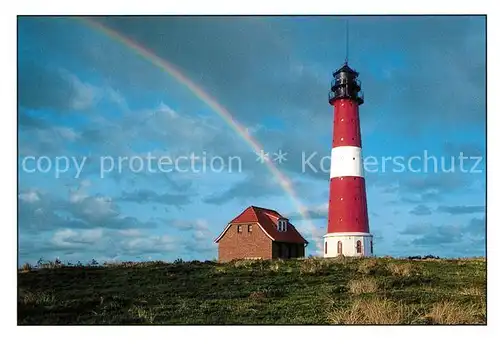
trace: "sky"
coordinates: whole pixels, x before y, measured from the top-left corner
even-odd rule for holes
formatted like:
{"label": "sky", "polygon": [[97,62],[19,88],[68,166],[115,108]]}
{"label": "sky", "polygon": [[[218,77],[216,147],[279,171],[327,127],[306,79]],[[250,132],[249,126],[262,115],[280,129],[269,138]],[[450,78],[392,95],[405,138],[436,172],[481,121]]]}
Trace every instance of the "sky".
{"label": "sky", "polygon": [[150,260],[209,260],[217,258],[217,246],[213,241],[232,218],[251,205],[272,208],[289,218],[309,242],[305,255],[321,255],[328,210],[329,167],[332,142],[333,109],[327,101],[332,72],[343,64],[346,56],[345,26],[349,22],[349,65],[359,72],[366,101],[359,107],[370,229],[374,237],[374,255],[399,257],[430,254],[444,257],[485,256],[486,111],[485,104],[485,17],[396,17],[369,16],[361,17],[100,17],[91,19],[56,17],[19,17],[18,25],[18,263],[58,259],[68,262]]}

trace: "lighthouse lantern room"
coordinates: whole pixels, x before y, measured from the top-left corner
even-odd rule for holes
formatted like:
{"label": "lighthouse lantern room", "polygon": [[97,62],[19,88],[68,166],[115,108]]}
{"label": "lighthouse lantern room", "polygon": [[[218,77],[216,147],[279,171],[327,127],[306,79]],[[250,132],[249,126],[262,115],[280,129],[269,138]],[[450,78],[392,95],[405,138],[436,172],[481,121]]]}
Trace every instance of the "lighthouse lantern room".
{"label": "lighthouse lantern room", "polygon": [[366,192],[361,150],[362,145],[361,140],[359,113],[359,106],[365,102],[361,88],[361,83],[358,79],[358,73],[349,67],[347,61],[342,67],[333,73],[333,79],[329,96],[329,102],[334,108],[333,140],[331,156],[330,187],[327,233],[324,237],[324,257],[334,257],[339,255],[352,256],[373,256],[373,237],[369,231]]}

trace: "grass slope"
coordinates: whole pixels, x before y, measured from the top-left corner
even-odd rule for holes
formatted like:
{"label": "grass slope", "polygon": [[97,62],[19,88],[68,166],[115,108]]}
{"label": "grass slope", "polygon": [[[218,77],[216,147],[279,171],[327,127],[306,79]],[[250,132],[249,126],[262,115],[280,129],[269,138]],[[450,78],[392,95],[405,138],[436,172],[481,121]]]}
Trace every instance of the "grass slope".
{"label": "grass slope", "polygon": [[482,259],[409,261],[386,258],[344,258],[324,259],[312,259],[261,261],[238,261],[222,264],[211,262],[166,263],[162,262],[130,263],[100,267],[57,267],[18,272],[18,324],[486,324],[486,261]]}

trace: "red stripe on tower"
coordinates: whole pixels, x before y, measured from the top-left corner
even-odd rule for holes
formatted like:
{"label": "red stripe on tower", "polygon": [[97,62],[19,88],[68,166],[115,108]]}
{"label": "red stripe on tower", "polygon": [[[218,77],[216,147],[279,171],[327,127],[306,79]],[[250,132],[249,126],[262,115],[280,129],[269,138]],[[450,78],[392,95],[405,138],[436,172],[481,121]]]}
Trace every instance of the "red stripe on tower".
{"label": "red stripe on tower", "polygon": [[358,73],[352,69],[345,63],[341,68],[334,72],[329,99],[330,104],[334,106],[334,116],[333,139],[331,158],[330,183],[330,192],[327,233],[324,237],[324,257],[333,257],[342,254],[346,256],[371,256],[373,252],[372,236],[369,231],[369,227],[365,183],[363,175],[363,167],[361,149],[361,137],[359,115],[359,107],[364,101],[361,91],[361,85],[358,79]]}

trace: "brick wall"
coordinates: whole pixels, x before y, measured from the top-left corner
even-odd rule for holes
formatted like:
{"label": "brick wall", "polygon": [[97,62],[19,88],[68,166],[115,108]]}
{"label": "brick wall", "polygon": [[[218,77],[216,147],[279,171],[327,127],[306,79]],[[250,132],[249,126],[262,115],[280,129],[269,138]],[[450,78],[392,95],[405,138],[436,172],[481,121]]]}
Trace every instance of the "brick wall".
{"label": "brick wall", "polygon": [[[237,224],[232,224],[219,242],[219,252],[218,259],[222,262],[229,261],[234,259],[251,258],[272,259],[272,241],[256,223],[246,223],[241,225],[241,233],[237,233]],[[248,232],[248,224],[252,224],[252,232]]]}

